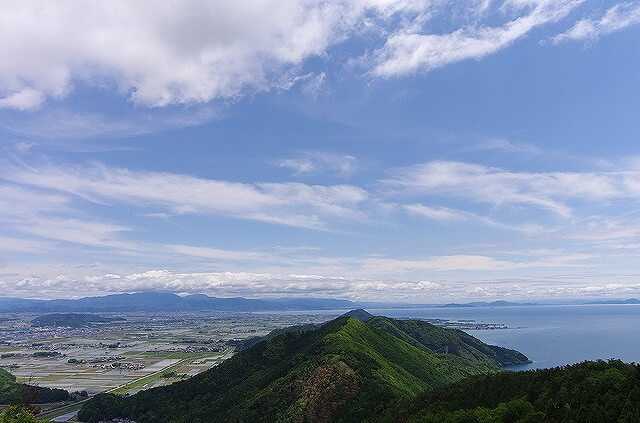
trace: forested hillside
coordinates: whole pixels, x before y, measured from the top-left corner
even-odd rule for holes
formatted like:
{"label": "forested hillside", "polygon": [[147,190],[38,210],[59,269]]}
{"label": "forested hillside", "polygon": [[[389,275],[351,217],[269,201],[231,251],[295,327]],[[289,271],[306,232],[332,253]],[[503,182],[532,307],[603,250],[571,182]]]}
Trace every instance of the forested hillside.
{"label": "forested hillside", "polygon": [[529,363],[528,358],[520,352],[497,346],[488,345],[474,337],[460,330],[443,328],[436,326],[424,321],[411,319],[394,319],[378,316],[367,320],[367,324],[389,333],[419,348],[433,352],[450,354],[475,361],[482,361],[490,365],[506,366],[518,364]]}
{"label": "forested hillside", "polygon": [[300,327],[269,336],[215,368],[185,381],[164,387],[151,389],[126,398],[109,395],[99,395],[85,405],[79,414],[80,420],[92,423],[116,417],[130,418],[140,423],[270,422],[471,423],[491,423],[640,422],[640,366],[619,361],[585,363],[560,368],[518,372],[498,370],[500,365],[529,361],[517,351],[487,345],[464,332],[440,328],[421,321],[372,317],[357,313],[366,323],[353,317],[341,317],[318,328]]}
{"label": "forested hillside", "polygon": [[84,406],[79,415],[83,421],[93,422],[116,417],[128,417],[142,423],[161,422],[300,422],[304,421],[323,422],[339,421],[346,422],[374,421],[407,399],[418,395],[426,390],[471,376],[497,370],[499,363],[488,357],[479,360],[441,352],[433,352],[424,345],[413,345],[402,338],[351,317],[341,317],[315,330],[289,332],[258,343],[246,350],[240,352],[219,366],[185,381],[141,392],[131,397],[122,398],[111,395],[99,395]]}
{"label": "forested hillside", "polygon": [[[400,421],[415,423],[480,423],[484,422],[501,423],[513,422],[524,423],[563,423],[567,422],[628,423],[640,423],[640,366],[615,360],[611,361],[585,362],[567,367],[521,372],[501,372],[471,377],[459,382],[425,392],[398,416],[404,414]],[[388,421],[398,421],[397,417]]]}
{"label": "forested hillside", "polygon": [[0,404],[46,403],[69,400],[69,393],[65,390],[40,387],[17,383],[15,376],[0,368]]}

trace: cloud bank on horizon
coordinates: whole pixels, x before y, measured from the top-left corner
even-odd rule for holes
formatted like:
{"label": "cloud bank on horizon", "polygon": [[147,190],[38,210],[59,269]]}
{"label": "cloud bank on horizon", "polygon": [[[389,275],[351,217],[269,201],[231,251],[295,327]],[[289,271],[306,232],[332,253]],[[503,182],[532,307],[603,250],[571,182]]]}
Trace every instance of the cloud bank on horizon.
{"label": "cloud bank on horizon", "polygon": [[411,0],[184,2],[115,1],[89,3],[28,1],[6,4],[0,14],[0,225],[0,289],[9,296],[54,297],[148,290],[253,296],[307,295],[406,301],[640,295],[640,264],[634,259],[640,251],[640,155],[638,144],[640,3],[579,0],[472,0],[461,2]]}

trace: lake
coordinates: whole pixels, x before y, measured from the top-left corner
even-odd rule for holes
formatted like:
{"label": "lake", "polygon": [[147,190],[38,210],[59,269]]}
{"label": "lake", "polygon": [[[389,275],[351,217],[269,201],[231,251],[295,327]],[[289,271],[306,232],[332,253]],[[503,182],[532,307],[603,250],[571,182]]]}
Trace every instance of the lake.
{"label": "lake", "polygon": [[473,320],[483,323],[504,323],[511,329],[481,330],[471,330],[467,332],[487,343],[520,350],[534,362],[530,365],[518,366],[517,369],[527,369],[553,367],[587,360],[617,358],[627,362],[640,362],[640,305],[541,305],[535,306],[438,308],[403,309],[369,309],[372,314],[394,317],[419,318],[438,318],[452,320]]}

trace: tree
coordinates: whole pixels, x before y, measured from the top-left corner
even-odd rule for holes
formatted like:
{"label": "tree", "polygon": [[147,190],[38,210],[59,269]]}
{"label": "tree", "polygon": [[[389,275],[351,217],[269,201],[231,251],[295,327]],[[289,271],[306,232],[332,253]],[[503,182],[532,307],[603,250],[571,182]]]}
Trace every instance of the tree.
{"label": "tree", "polygon": [[12,406],[4,410],[0,413],[0,423],[42,423],[35,416],[28,411],[24,409],[17,408]]}

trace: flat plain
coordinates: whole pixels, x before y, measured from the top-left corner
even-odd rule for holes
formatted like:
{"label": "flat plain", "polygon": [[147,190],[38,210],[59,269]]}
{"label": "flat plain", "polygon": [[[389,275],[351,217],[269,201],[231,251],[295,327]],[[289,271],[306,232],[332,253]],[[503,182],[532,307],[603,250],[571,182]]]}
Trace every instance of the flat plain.
{"label": "flat plain", "polygon": [[140,390],[168,384],[193,376],[214,366],[233,355],[233,341],[264,335],[277,328],[303,323],[316,323],[326,320],[328,316],[300,315],[266,315],[243,313],[99,313],[107,317],[120,317],[125,320],[95,324],[82,328],[60,327],[31,327],[31,321],[37,314],[5,314],[0,317],[0,366],[15,375],[20,382],[75,391],[86,391],[90,395],[108,391],[121,394],[134,393]]}

